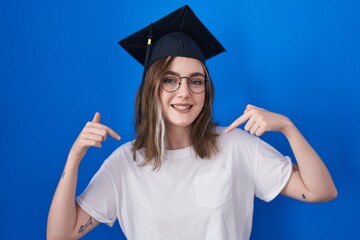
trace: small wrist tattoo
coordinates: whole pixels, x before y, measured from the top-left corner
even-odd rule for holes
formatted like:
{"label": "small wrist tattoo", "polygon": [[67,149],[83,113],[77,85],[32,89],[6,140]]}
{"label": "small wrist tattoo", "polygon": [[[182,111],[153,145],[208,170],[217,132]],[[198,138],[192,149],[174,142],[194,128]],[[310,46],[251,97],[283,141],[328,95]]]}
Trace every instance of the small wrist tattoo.
{"label": "small wrist tattoo", "polygon": [[305,199],[307,199],[305,195],[306,194],[302,194],[302,198]]}

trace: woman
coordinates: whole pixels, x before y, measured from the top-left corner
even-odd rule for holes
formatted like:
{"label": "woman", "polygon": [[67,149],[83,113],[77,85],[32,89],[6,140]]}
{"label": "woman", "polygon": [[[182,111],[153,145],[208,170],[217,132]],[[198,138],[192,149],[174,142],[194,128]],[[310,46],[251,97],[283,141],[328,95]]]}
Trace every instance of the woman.
{"label": "woman", "polygon": [[[205,60],[224,50],[220,44],[214,51],[214,45],[219,44],[213,38],[208,51],[203,47],[204,43],[201,39],[204,35],[203,26],[197,23],[196,32],[202,31],[199,39],[194,32],[186,30],[187,18],[194,25],[194,16],[190,8],[185,6],[153,24],[145,30],[155,42],[139,59],[145,65],[143,81],[136,98],[136,139],[119,147],[103,164],[81,196],[74,203],[78,169],[80,163],[89,147],[100,147],[108,135],[118,140],[120,136],[114,131],[100,122],[100,114],[96,113],[92,121],[87,123],[70,150],[63,174],[54,196],[49,213],[47,235],[49,239],[79,239],[101,222],[112,226],[117,218],[124,233],[128,239],[249,239],[251,230],[254,195],[268,202],[276,197],[279,193],[302,201],[315,202],[327,201],[337,196],[336,189],[326,166],[295,126],[287,117],[251,105],[247,106],[243,114],[226,129],[218,127],[212,122],[212,104],[214,91],[209,74],[205,65]],[[266,131],[279,131],[285,135],[296,158],[297,164],[292,165],[290,159],[283,156],[273,148],[258,138]],[[157,27],[167,22],[174,26],[174,21],[178,16],[182,18],[175,21],[181,23],[181,31],[173,30],[153,36]],[[250,133],[234,128],[246,122],[244,129]],[[128,50],[134,57],[139,55]],[[127,44],[127,40],[121,42],[123,46]],[[207,35],[205,41],[212,37]],[[141,39],[145,35],[141,32]]]}

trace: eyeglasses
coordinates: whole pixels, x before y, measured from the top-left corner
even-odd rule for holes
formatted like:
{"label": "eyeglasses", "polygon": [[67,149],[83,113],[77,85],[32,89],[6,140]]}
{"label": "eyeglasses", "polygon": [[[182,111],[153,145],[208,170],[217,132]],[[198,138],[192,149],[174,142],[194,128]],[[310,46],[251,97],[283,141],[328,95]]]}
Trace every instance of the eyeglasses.
{"label": "eyeglasses", "polygon": [[173,72],[166,72],[162,78],[161,81],[161,85],[164,90],[168,92],[173,92],[177,91],[180,87],[181,83],[181,79],[187,79],[188,86],[191,91],[196,94],[204,93],[206,84],[206,78],[204,74],[198,73],[189,77],[181,77],[177,74]]}

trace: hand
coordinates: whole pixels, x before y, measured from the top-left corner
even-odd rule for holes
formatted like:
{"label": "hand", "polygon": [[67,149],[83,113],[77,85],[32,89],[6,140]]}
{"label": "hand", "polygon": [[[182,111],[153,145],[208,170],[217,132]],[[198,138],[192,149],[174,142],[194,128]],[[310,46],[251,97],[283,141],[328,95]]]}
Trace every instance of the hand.
{"label": "hand", "polygon": [[279,131],[285,134],[285,133],[293,124],[287,117],[283,115],[267,111],[267,110],[248,104],[246,108],[243,115],[234,121],[226,130],[227,133],[244,123],[247,122],[244,129],[252,134],[259,136],[263,135],[267,131]]}
{"label": "hand", "polygon": [[73,157],[79,161],[83,158],[85,154],[89,147],[96,147],[101,148],[102,142],[106,140],[108,134],[115,139],[120,141],[120,136],[114,131],[110,128],[100,123],[100,113],[97,112],[91,122],[87,122],[85,126],[75,141],[70,151],[69,156]]}

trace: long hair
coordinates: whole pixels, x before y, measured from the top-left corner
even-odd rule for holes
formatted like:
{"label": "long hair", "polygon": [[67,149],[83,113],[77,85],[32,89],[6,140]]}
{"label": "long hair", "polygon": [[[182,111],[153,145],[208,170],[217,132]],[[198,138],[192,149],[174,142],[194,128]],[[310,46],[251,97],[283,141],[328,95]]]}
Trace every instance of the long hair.
{"label": "long hair", "polygon": [[[153,164],[153,170],[159,170],[164,159],[165,145],[164,147],[166,127],[159,95],[160,82],[163,75],[175,58],[176,57],[167,57],[159,60],[152,64],[146,74],[145,81],[138,91],[136,96],[135,107],[135,127],[136,137],[132,147],[133,158],[136,162],[136,152],[142,148],[144,151],[144,159],[140,166],[144,166],[149,164]],[[199,115],[192,124],[191,136],[191,141],[196,154],[203,159],[210,159],[212,155],[218,151],[217,140],[218,134],[216,131],[216,125],[212,119],[212,105],[214,97],[214,88],[210,79],[209,72],[203,63],[206,79],[205,102],[202,110]]]}

